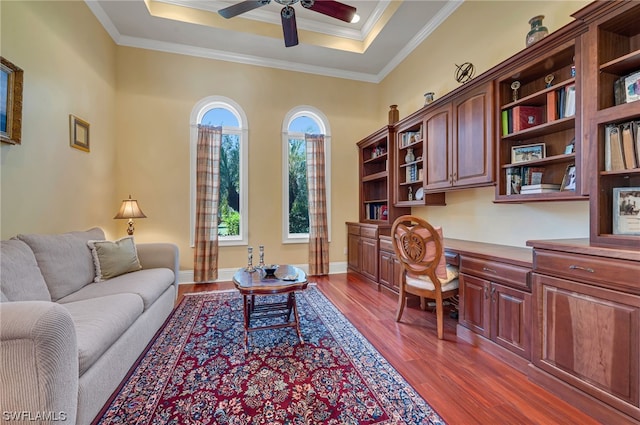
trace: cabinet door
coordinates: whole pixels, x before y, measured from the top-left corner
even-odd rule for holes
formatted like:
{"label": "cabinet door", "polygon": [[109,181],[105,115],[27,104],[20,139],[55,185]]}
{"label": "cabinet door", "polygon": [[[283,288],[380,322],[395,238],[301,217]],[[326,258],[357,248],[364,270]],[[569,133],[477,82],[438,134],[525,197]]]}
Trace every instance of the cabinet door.
{"label": "cabinet door", "polygon": [[472,91],[463,98],[454,101],[454,122],[451,157],[453,161],[453,186],[470,186],[493,182],[493,173],[492,160],[493,152],[492,133],[493,129],[492,110],[493,97],[492,92],[492,84],[491,82]]}
{"label": "cabinet door", "polygon": [[378,249],[377,240],[366,238],[360,238],[361,248],[361,257],[360,272],[367,277],[375,281],[378,281]]}
{"label": "cabinet door", "polygon": [[491,289],[491,334],[490,338],[499,345],[527,359],[531,359],[531,337],[530,333],[531,325],[531,295],[527,293],[492,282]]}
{"label": "cabinet door", "polygon": [[633,295],[580,283],[576,281],[551,277],[543,274],[533,273],[533,286],[534,328],[532,358],[534,365],[591,395],[635,417],[640,419],[640,370],[640,296]]}
{"label": "cabinet door", "polygon": [[392,261],[392,274],[393,280],[391,281],[392,285],[392,289],[393,289],[397,292],[399,292],[400,281],[401,277],[402,270],[402,266],[401,262],[397,259],[395,255],[393,255],[391,259]]}
{"label": "cabinet door", "polygon": [[459,322],[464,326],[478,334],[490,339],[490,330],[489,326],[490,320],[490,310],[491,306],[490,299],[490,282],[467,274],[461,273],[459,277],[460,290],[461,292],[459,310]]}
{"label": "cabinet door", "polygon": [[348,236],[348,268],[355,271],[360,272],[360,266],[359,262],[360,256],[360,236],[349,233]]}
{"label": "cabinet door", "polygon": [[445,188],[451,187],[453,176],[450,144],[451,130],[451,104],[447,104],[441,108],[434,111],[425,118],[424,125],[424,130],[426,150],[426,165],[425,186],[427,190]]}
{"label": "cabinet door", "polygon": [[394,279],[393,272],[393,254],[386,251],[380,251],[379,260],[379,278],[378,282],[386,287],[391,288],[393,284]]}

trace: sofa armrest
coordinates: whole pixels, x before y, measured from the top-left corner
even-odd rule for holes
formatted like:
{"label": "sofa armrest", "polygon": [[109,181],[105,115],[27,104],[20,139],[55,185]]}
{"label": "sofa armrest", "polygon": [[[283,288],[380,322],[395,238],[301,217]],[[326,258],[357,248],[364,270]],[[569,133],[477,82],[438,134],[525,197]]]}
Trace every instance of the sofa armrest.
{"label": "sofa armrest", "polygon": [[64,424],[75,424],[77,410],[79,377],[78,354],[75,327],[71,317],[65,308],[53,302],[40,301],[0,302],[0,405],[2,409],[3,420],[22,420],[45,415]]}
{"label": "sofa armrest", "polygon": [[158,268],[167,268],[172,270],[175,276],[174,285],[177,285],[179,269],[179,251],[177,245],[170,243],[141,243],[136,245],[137,252],[140,263],[143,269]]}

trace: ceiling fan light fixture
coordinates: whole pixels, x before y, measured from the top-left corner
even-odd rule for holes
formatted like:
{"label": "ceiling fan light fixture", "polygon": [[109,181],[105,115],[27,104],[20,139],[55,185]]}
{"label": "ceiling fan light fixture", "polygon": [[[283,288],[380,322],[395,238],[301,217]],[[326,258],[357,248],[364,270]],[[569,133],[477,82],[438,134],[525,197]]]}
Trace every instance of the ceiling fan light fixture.
{"label": "ceiling fan light fixture", "polygon": [[360,21],[360,17],[357,13],[355,14],[354,14],[352,19],[351,19],[350,23],[358,23]]}

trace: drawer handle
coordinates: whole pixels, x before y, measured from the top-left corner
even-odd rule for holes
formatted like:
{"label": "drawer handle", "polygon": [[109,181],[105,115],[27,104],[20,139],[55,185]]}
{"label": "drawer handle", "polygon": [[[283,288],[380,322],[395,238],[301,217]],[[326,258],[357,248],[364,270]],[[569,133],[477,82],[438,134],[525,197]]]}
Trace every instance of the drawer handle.
{"label": "drawer handle", "polygon": [[488,299],[489,299],[489,291],[487,286],[485,286],[484,289],[484,296],[485,300]]}
{"label": "drawer handle", "polygon": [[585,271],[590,273],[594,273],[595,272],[594,269],[590,268],[586,268],[581,266],[575,265],[570,265],[569,268],[571,270],[580,270]]}
{"label": "drawer handle", "polygon": [[490,272],[496,274],[497,274],[496,270],[485,267],[483,267],[483,271]]}
{"label": "drawer handle", "polygon": [[494,287],[492,287],[491,292],[491,298],[492,302],[496,303],[495,293],[496,295],[496,288]]}

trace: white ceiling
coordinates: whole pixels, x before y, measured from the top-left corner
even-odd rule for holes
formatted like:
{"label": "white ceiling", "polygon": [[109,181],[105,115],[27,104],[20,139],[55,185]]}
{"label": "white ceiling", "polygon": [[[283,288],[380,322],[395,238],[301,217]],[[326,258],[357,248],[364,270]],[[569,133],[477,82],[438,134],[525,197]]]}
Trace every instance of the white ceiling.
{"label": "white ceiling", "polygon": [[394,68],[461,4],[462,0],[346,0],[342,2],[357,8],[357,13],[361,18],[357,24],[346,23],[304,8],[299,3],[294,5],[300,42],[297,46],[286,48],[284,45],[279,11],[283,6],[275,2],[227,20],[219,16],[217,11],[243,0],[84,0],[118,45],[142,48],[270,67],[378,83]]}

